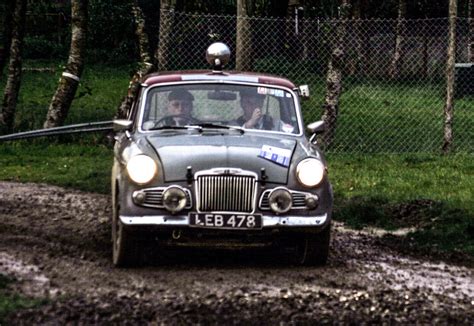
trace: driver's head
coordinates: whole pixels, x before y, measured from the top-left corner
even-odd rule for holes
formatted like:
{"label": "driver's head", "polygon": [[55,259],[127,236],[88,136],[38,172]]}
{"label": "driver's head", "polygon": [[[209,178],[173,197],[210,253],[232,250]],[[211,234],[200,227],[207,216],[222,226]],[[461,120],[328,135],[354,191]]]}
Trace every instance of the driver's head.
{"label": "driver's head", "polygon": [[190,116],[193,108],[193,103],[194,97],[191,93],[186,90],[179,89],[170,92],[168,96],[168,113],[171,115],[181,115]]}

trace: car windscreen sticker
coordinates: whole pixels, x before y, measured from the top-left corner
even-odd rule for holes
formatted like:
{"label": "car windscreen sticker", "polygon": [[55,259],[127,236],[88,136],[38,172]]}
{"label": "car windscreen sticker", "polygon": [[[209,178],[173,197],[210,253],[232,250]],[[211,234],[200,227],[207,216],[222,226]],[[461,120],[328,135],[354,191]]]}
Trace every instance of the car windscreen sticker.
{"label": "car windscreen sticker", "polygon": [[[285,92],[282,90],[278,89],[274,89],[263,87],[259,87],[257,88],[257,92],[258,94],[267,95],[272,95],[278,97],[283,97],[285,96]],[[290,96],[291,98],[291,95]]]}
{"label": "car windscreen sticker", "polygon": [[291,151],[291,150],[275,147],[267,145],[263,145],[260,152],[258,156],[276,163],[283,166],[288,167],[290,163]]}

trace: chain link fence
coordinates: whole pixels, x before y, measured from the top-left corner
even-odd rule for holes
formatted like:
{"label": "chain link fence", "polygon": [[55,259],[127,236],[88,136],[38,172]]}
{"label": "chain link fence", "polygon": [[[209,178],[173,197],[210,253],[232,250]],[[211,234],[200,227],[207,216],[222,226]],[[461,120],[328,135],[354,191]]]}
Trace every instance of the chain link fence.
{"label": "chain link fence", "polygon": [[[344,27],[342,46],[344,53],[343,60],[342,86],[334,142],[326,149],[333,152],[395,152],[440,152],[443,141],[443,127],[446,86],[445,75],[449,19],[408,20],[401,22],[394,20],[349,20],[250,18],[239,18],[232,16],[196,15],[172,12],[167,12],[166,21],[170,42],[162,54],[167,70],[194,69],[209,69],[203,57],[206,49],[214,40],[228,44],[233,54],[228,69],[236,69],[236,41],[239,28],[247,33],[243,37],[248,66],[246,70],[270,73],[287,77],[296,84],[309,84],[312,98],[302,103],[305,123],[320,120],[323,114],[326,94],[326,75],[331,54],[338,40],[338,28]],[[468,64],[470,27],[469,19],[457,19],[456,57],[457,66],[456,93],[453,128],[454,140],[454,151],[474,153],[474,64]]]}

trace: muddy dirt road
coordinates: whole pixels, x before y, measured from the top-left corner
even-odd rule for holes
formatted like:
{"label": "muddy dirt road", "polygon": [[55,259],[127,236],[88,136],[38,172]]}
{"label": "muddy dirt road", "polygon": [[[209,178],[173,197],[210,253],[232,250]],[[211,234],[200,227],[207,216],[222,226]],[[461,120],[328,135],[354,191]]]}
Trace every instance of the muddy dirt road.
{"label": "muddy dirt road", "polygon": [[267,252],[206,252],[191,250],[170,252],[160,264],[152,264],[136,269],[114,269],[111,265],[109,219],[111,207],[108,196],[78,192],[44,185],[7,183],[0,183],[0,273],[17,278],[12,290],[30,296],[51,298],[44,306],[10,315],[6,322],[13,324],[62,324],[70,322],[88,324],[118,323],[133,324],[139,323],[166,324],[216,323],[235,324],[245,323],[269,325],[295,323],[374,322],[474,324],[474,269],[433,260],[415,259],[389,249],[377,236],[348,230],[337,224],[333,231],[332,248],[328,265],[322,268],[289,267]]}

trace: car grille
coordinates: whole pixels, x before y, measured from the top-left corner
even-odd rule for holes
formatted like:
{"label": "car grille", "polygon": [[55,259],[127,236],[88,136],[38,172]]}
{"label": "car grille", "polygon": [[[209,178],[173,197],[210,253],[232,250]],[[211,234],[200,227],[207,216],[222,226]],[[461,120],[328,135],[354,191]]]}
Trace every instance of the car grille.
{"label": "car grille", "polygon": [[244,212],[249,213],[253,211],[254,207],[256,186],[255,177],[251,175],[202,175],[197,178],[197,207],[198,211],[215,211]]}
{"label": "car grille", "polygon": [[[292,209],[303,209],[307,208],[306,203],[306,193],[293,191],[289,190],[292,196]],[[261,210],[269,210],[270,208],[269,201],[269,197],[271,190],[267,190],[262,193],[259,206]]]}

